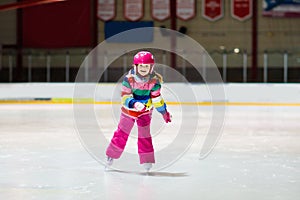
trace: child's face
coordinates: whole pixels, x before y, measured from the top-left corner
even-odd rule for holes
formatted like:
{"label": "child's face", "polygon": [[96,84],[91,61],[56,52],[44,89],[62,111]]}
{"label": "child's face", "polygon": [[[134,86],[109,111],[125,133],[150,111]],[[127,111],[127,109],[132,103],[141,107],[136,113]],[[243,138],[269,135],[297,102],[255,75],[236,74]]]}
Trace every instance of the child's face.
{"label": "child's face", "polygon": [[142,76],[146,76],[150,73],[152,66],[151,64],[138,64],[137,69],[138,73]]}

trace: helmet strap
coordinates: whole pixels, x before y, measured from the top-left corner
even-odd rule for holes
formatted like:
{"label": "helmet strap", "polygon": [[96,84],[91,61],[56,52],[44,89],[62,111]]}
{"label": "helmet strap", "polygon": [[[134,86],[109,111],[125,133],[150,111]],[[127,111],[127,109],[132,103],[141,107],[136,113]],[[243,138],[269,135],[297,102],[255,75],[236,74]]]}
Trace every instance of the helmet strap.
{"label": "helmet strap", "polygon": [[137,65],[135,64],[133,64],[134,70],[135,75],[137,75]]}
{"label": "helmet strap", "polygon": [[151,66],[151,68],[149,74],[152,74],[153,73],[154,65],[153,63]]}

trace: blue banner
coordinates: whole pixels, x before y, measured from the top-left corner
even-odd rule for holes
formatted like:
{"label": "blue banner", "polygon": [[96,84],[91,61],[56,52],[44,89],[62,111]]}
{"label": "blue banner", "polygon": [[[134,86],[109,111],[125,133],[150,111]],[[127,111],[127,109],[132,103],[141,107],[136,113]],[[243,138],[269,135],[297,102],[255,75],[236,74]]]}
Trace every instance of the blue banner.
{"label": "blue banner", "polygon": [[[119,21],[107,21],[109,22],[105,22],[105,38],[107,42],[124,43],[143,43],[152,42],[153,40],[153,31],[149,31],[149,29],[141,29],[139,28],[148,27],[153,27],[154,24],[153,21],[141,21],[137,22]],[[131,34],[125,34],[125,36],[121,38],[122,37],[111,37],[125,31],[131,30],[132,29],[137,29],[136,31]]]}

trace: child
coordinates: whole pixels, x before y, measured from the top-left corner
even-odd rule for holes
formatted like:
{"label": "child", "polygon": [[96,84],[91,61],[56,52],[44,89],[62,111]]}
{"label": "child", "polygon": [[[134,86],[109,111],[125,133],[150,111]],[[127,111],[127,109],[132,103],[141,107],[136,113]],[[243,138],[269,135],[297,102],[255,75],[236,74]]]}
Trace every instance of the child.
{"label": "child", "polygon": [[111,166],[113,162],[113,159],[118,159],[121,155],[125,147],[129,135],[136,120],[137,123],[138,131],[138,152],[140,160],[140,164],[143,164],[145,169],[149,171],[155,162],[154,153],[150,131],[150,126],[152,115],[153,105],[159,113],[161,113],[166,123],[171,122],[171,116],[167,109],[166,105],[160,93],[162,80],[162,76],[157,73],[153,70],[155,62],[153,55],[147,51],[140,51],[134,56],[133,63],[133,67],[124,78],[122,84],[122,91],[121,95],[122,99],[122,104],[120,120],[117,128],[106,151],[107,159],[107,166]]}

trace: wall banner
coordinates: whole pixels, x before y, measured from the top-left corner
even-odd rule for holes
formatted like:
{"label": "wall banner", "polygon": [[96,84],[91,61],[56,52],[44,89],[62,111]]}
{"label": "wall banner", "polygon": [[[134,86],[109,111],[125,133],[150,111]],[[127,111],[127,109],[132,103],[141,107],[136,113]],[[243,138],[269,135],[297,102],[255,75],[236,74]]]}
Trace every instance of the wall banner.
{"label": "wall banner", "polygon": [[116,13],[116,4],[115,0],[98,0],[97,11],[97,16],[100,20],[104,21],[108,21],[113,19],[115,17]]}
{"label": "wall banner", "polygon": [[192,19],[196,14],[196,4],[195,0],[176,0],[176,8],[177,6],[176,14],[177,18],[178,18],[185,21]]}
{"label": "wall banner", "polygon": [[153,19],[159,21],[163,21],[169,18],[170,16],[170,0],[151,0],[151,15]]}
{"label": "wall banner", "polygon": [[130,21],[137,21],[141,19],[144,15],[144,0],[123,0],[124,15],[125,19],[129,20]]}
{"label": "wall banner", "polygon": [[253,4],[252,0],[231,0],[231,16],[236,19],[240,21],[244,21],[252,17],[253,5]]}
{"label": "wall banner", "polygon": [[210,21],[215,21],[222,18],[224,15],[224,4],[223,0],[202,0],[202,16],[206,19]]}
{"label": "wall banner", "polygon": [[263,3],[263,16],[270,17],[300,17],[300,1],[298,0],[275,0],[277,1],[271,0],[264,0]]}

